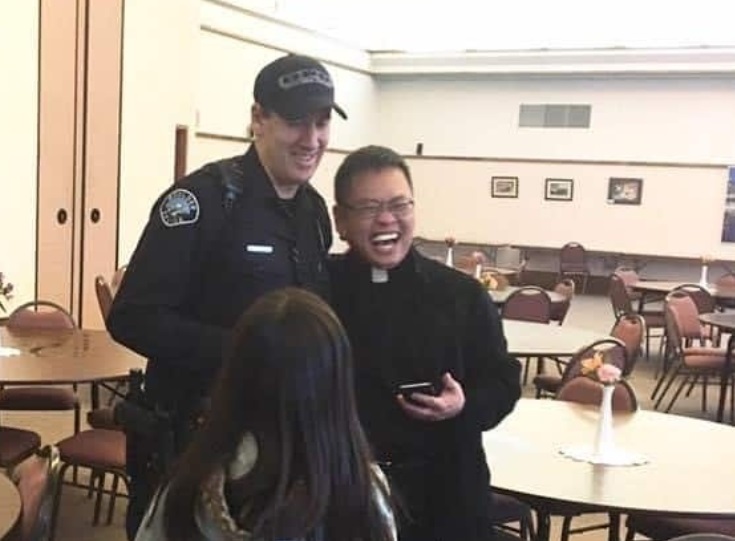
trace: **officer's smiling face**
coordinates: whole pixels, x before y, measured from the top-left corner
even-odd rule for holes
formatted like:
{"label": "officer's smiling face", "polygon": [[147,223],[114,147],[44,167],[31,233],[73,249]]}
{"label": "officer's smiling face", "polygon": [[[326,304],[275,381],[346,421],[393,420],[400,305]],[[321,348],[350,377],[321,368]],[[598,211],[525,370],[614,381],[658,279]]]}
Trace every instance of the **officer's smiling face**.
{"label": "officer's smiling face", "polygon": [[415,223],[412,190],[406,177],[402,170],[396,167],[387,167],[376,170],[368,170],[358,173],[351,181],[346,200],[343,205],[337,205],[334,210],[335,222],[341,237],[349,243],[350,249],[355,251],[374,267],[385,269],[394,268],[404,260],[412,244]]}
{"label": "officer's smiling face", "polygon": [[259,157],[270,177],[280,197],[289,198],[294,195],[298,187],[312,178],[329,141],[331,109],[320,110],[302,119],[294,121],[288,121],[275,113],[264,110],[256,103],[252,110],[252,128]]}

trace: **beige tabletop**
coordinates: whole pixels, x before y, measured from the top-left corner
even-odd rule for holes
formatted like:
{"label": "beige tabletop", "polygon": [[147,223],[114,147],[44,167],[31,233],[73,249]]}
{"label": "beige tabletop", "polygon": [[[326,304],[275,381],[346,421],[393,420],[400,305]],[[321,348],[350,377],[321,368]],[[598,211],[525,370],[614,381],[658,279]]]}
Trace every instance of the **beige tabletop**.
{"label": "beige tabletop", "polygon": [[489,272],[506,276],[512,276],[518,274],[520,271],[520,269],[506,268],[502,267],[485,266],[481,268],[483,273]]}
{"label": "beige tabletop", "polygon": [[5,536],[13,529],[20,517],[21,509],[21,501],[20,496],[16,487],[4,474],[0,474],[0,539],[5,539]]}
{"label": "beige tabletop", "polygon": [[[697,283],[695,282],[669,281],[660,281],[652,280],[650,281],[642,280],[632,284],[630,287],[634,290],[644,293],[667,293],[683,285]],[[706,288],[712,295],[715,299],[730,300],[735,299],[735,288],[729,287],[719,287],[713,284],[708,284]]]}
{"label": "beige tabletop", "polygon": [[648,463],[636,466],[596,466],[562,456],[559,451],[563,446],[593,443],[598,419],[598,408],[545,399],[521,399],[514,410],[499,426],[483,434],[483,443],[491,469],[493,486],[516,494],[533,496],[555,501],[578,503],[617,511],[653,511],[662,513],[706,517],[735,517],[735,469],[732,465],[732,451],[735,447],[735,427],[676,415],[642,410],[632,414],[615,414],[615,441],[620,448],[647,457]]}
{"label": "beige tabletop", "polygon": [[47,330],[43,331],[15,330],[11,331],[6,328],[0,328],[0,335],[3,351],[7,348],[18,349],[19,355],[0,354],[0,383],[11,384],[50,384],[91,382],[114,379],[127,376],[130,369],[145,367],[145,359],[132,351],[115,342],[105,330]]}
{"label": "beige tabletop", "polygon": [[606,334],[566,325],[546,324],[509,320],[503,320],[503,326],[508,345],[509,353],[520,356],[566,356],[571,355],[581,348],[597,340],[611,337]]}

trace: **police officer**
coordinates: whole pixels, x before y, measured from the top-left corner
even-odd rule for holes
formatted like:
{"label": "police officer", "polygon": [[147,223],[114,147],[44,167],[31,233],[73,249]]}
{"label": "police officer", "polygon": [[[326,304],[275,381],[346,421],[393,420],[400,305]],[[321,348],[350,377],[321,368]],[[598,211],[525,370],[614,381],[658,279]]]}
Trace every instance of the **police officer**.
{"label": "police officer", "polygon": [[[244,309],[263,293],[287,285],[302,286],[326,298],[329,290],[325,258],[332,242],[329,216],[323,199],[309,184],[328,143],[332,110],[346,119],[344,111],[335,103],[333,81],[323,65],[310,57],[289,54],[265,66],[256,77],[251,117],[253,143],[244,155],[211,163],[185,177],[165,191],[154,205],[147,225],[131,259],[106,323],[114,339],[148,358],[145,379],[146,399],[159,411],[166,412],[172,419],[175,455],[182,450],[228,344],[231,327]],[[128,537],[132,540],[155,486],[142,478],[146,460],[128,447],[128,461],[131,485],[127,525]]]}

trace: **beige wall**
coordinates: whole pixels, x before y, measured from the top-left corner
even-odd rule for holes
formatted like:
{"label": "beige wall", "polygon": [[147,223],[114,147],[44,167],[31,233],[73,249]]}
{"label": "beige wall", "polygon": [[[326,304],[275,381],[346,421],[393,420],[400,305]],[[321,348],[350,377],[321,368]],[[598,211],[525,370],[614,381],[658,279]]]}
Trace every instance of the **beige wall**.
{"label": "beige wall", "polygon": [[120,216],[118,253],[121,264],[127,261],[147,220],[152,203],[161,191],[173,181],[174,161],[174,139],[176,126],[180,124],[193,128],[196,120],[195,89],[199,55],[197,40],[199,20],[199,0],[126,0],[123,45],[122,118]]}
{"label": "beige wall", "polygon": [[16,286],[16,293],[11,306],[34,298],[35,277],[36,199],[37,165],[38,38],[38,2],[25,0],[5,0],[0,11],[0,71],[2,75],[2,96],[0,103],[0,159],[2,170],[0,177],[0,198],[4,203],[0,217],[0,271]]}

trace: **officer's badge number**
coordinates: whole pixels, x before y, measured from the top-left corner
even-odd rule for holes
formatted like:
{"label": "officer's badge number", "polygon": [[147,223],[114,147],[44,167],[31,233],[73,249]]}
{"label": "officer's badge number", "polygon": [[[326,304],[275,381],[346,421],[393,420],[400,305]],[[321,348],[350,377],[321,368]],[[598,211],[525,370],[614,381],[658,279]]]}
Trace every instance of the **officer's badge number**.
{"label": "officer's badge number", "polygon": [[199,204],[195,195],[187,189],[176,189],[166,196],[160,206],[160,216],[163,223],[168,227],[173,227],[195,223],[199,217]]}

